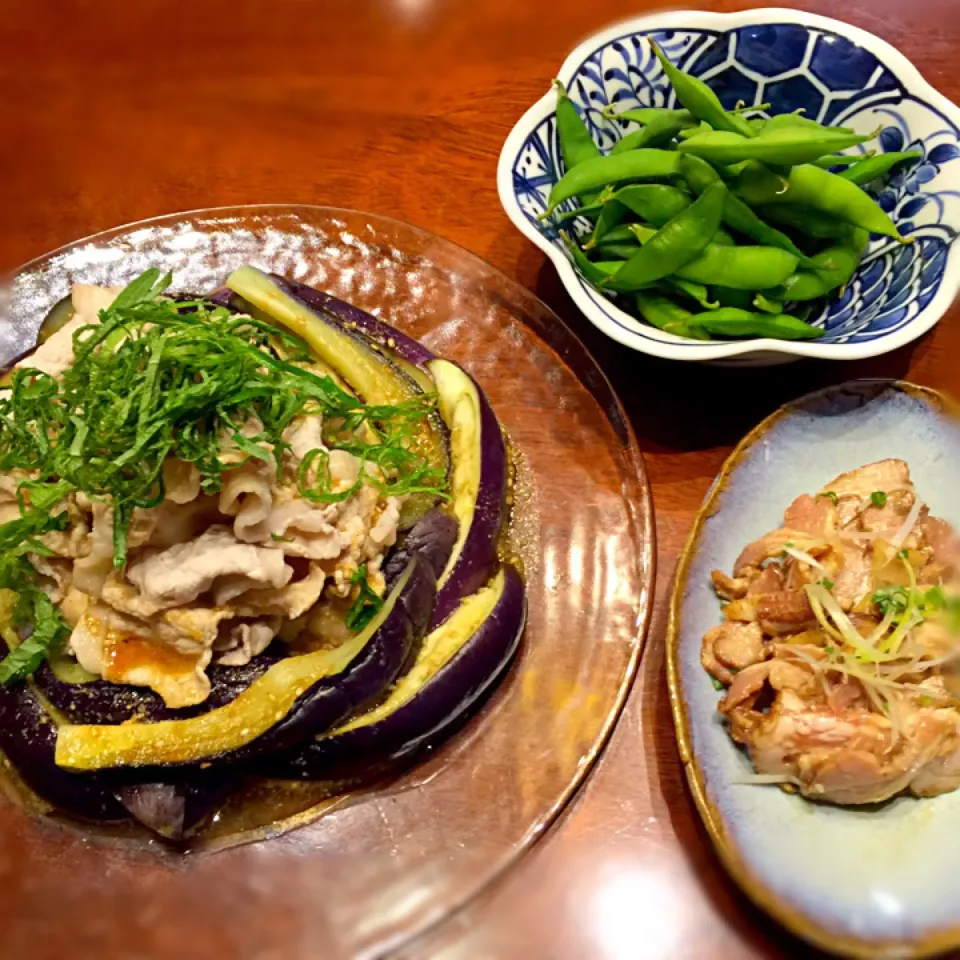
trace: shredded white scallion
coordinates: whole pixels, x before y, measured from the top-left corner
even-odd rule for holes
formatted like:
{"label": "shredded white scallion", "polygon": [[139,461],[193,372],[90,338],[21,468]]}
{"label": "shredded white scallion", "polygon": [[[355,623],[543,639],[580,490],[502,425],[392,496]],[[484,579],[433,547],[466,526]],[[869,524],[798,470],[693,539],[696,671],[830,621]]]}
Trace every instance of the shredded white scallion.
{"label": "shredded white scallion", "polygon": [[826,567],[810,554],[795,547],[784,547],[784,552],[793,558],[823,572],[826,572]]}
{"label": "shredded white scallion", "polygon": [[893,537],[890,541],[891,546],[899,550],[911,534],[919,518],[923,505],[919,497],[915,497],[913,505],[900,529]]}

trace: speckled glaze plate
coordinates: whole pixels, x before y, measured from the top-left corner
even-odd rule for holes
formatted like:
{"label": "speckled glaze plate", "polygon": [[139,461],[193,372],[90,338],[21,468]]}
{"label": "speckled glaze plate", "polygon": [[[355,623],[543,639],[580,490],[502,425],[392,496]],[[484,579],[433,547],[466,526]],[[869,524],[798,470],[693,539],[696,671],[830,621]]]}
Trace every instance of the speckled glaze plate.
{"label": "speckled glaze plate", "polygon": [[818,489],[841,472],[887,457],[906,459],[921,496],[934,514],[960,525],[960,423],[946,399],[930,390],[894,381],[858,381],[824,390],[785,406],[755,429],[731,455],[707,497],[691,533],[678,570],[668,637],[669,684],[679,743],[690,786],[707,829],[724,864],[743,890],[759,905],[799,935],[825,949],[855,957],[917,957],[960,946],[960,845],[955,840],[960,817],[960,791],[923,801],[905,796],[869,810],[816,804],[776,788],[736,783],[753,770],[748,758],[729,737],[715,710],[720,696],[699,661],[702,635],[722,618],[708,575],[715,568],[730,570],[742,546],[781,524],[784,509],[799,494]]}
{"label": "speckled glaze plate", "polygon": [[654,571],[652,509],[640,455],[625,416],[605,377],[577,340],[540,301],[463,249],[415,227],[353,211],[326,208],[263,206],[199,211],[133,224],[76,243],[24,266],[8,285],[5,322],[0,325],[0,359],[10,359],[32,343],[44,313],[78,281],[117,285],[152,265],[175,271],[174,290],[211,290],[244,261],[309,282],[382,317],[468,369],[487,392],[518,453],[514,538],[526,564],[530,616],[518,659],[483,710],[450,740],[406,773],[366,790],[317,803],[294,791],[266,812],[253,795],[246,829],[211,834],[187,855],[137,837],[107,836],[33,816],[12,802],[0,802],[0,953],[4,956],[116,956],[302,959],[381,956],[441,921],[511,865],[544,831],[581,784],[617,719],[637,667],[649,613]]}

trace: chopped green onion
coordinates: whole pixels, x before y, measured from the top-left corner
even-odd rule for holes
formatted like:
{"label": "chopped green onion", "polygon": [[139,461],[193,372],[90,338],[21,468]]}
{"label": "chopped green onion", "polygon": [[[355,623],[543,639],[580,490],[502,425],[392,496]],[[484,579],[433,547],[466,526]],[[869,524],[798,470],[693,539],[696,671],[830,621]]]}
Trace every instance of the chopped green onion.
{"label": "chopped green onion", "polygon": [[870,499],[873,506],[880,508],[886,507],[887,499],[887,494],[882,491],[876,491],[871,494]]}

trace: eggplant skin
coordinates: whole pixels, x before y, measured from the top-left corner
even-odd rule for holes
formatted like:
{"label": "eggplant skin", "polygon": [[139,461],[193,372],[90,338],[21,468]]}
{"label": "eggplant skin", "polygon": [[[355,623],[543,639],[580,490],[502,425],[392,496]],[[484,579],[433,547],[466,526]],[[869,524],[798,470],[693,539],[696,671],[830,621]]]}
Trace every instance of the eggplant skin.
{"label": "eggplant skin", "polygon": [[470,527],[454,567],[439,589],[432,624],[437,625],[447,618],[464,598],[474,593],[487,582],[498,563],[498,542],[507,514],[508,459],[505,440],[499,423],[481,388],[464,372],[476,392],[479,415],[478,448],[471,452],[480,459],[480,477]]}
{"label": "eggplant skin", "polygon": [[422,368],[428,362],[436,358],[433,353],[417,341],[370,314],[344,301],[304,284],[273,273],[271,277],[288,295],[300,301],[316,312],[327,315],[340,325],[354,329],[379,346],[389,349],[412,365]]}
{"label": "eggplant skin", "polygon": [[56,726],[29,684],[21,683],[10,687],[0,687],[0,747],[25,784],[43,799],[63,811],[83,819],[96,821],[125,819],[126,813],[114,796],[113,787],[108,778],[97,775],[70,773],[55,764]]}
{"label": "eggplant skin", "polygon": [[[224,715],[211,711],[199,717],[164,721],[157,724],[89,725],[65,724],[58,729],[55,760],[64,768],[76,771],[136,770],[143,782],[165,782],[172,771],[202,770],[246,763],[255,758],[290,749],[308,737],[328,730],[355,710],[379,697],[394,681],[409,658],[418,623],[427,621],[434,593],[434,573],[426,562],[415,556],[374,620],[348,644],[350,648],[304,654],[280,661],[246,690],[245,696],[222,708]],[[285,700],[276,687],[294,677],[301,678]]]}
{"label": "eggplant skin", "polygon": [[426,631],[434,604],[436,579],[428,563],[415,555],[408,566],[409,575],[385,621],[346,670],[320,681],[301,696],[283,719],[245,747],[215,759],[228,763],[245,762],[257,757],[290,750],[306,739],[331,728],[355,711],[363,709],[383,695],[412,659],[412,652]]}
{"label": "eggplant skin", "polygon": [[129,815],[152,831],[172,841],[182,841],[195,834],[236,788],[238,780],[235,776],[214,775],[196,776],[177,782],[153,783],[135,783],[120,787],[116,793],[117,799]]}
{"label": "eggplant skin", "polygon": [[282,657],[275,645],[243,666],[233,667],[215,664],[208,667],[207,674],[211,682],[211,692],[206,701],[193,707],[174,709],[166,707],[162,699],[151,690],[98,680],[82,683],[70,683],[58,679],[46,663],[34,673],[35,682],[51,705],[68,717],[71,722],[81,724],[110,725],[123,723],[133,717],[152,722],[169,719],[181,719],[202,714],[232,701]]}
{"label": "eggplant skin", "polygon": [[447,564],[457,538],[458,530],[458,523],[453,517],[435,508],[418,521],[391,553],[383,569],[383,574],[389,587],[403,571],[414,554],[418,555],[430,565],[436,577],[440,576]]}
{"label": "eggplant skin", "polygon": [[448,662],[405,704],[375,723],[356,727],[335,736],[315,738],[289,755],[273,757],[258,771],[279,779],[314,779],[375,762],[398,761],[440,741],[454,728],[497,680],[511,661],[518,648],[526,617],[525,589],[522,578],[514,567],[505,564],[503,590],[493,609]]}

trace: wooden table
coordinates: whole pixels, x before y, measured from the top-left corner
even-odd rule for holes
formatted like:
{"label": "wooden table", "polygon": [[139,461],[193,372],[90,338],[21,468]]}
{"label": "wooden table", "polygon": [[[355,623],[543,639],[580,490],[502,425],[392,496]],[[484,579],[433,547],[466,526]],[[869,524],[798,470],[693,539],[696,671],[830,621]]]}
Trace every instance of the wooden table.
{"label": "wooden table", "polygon": [[[4,0],[0,5],[0,175],[6,212],[0,237],[0,271],[75,238],[118,224],[180,209],[251,202],[308,202],[351,206],[408,220],[461,243],[540,295],[577,331],[599,358],[632,416],[654,489],[659,539],[658,601],[640,676],[612,742],[573,808],[513,873],[415,951],[452,957],[649,958],[795,956],[807,950],[753,910],[725,879],[698,821],[682,777],[667,700],[663,656],[665,610],[676,558],[695,510],[733,442],[781,402],[829,382],[867,375],[896,375],[941,388],[959,387],[960,313],[956,309],[925,339],[876,362],[841,365],[808,362],[766,371],[734,371],[660,362],[615,348],[578,315],[542,254],[516,232],[501,210],[494,185],[500,145],[517,118],[545,89],[566,54],[581,38],[618,18],[656,7],[643,0],[379,0],[194,0],[192,4],[144,0]],[[815,0],[791,5],[847,19],[895,43],[947,96],[960,101],[960,27],[954,0]],[[755,5],[733,1],[694,4],[722,11]]]}

